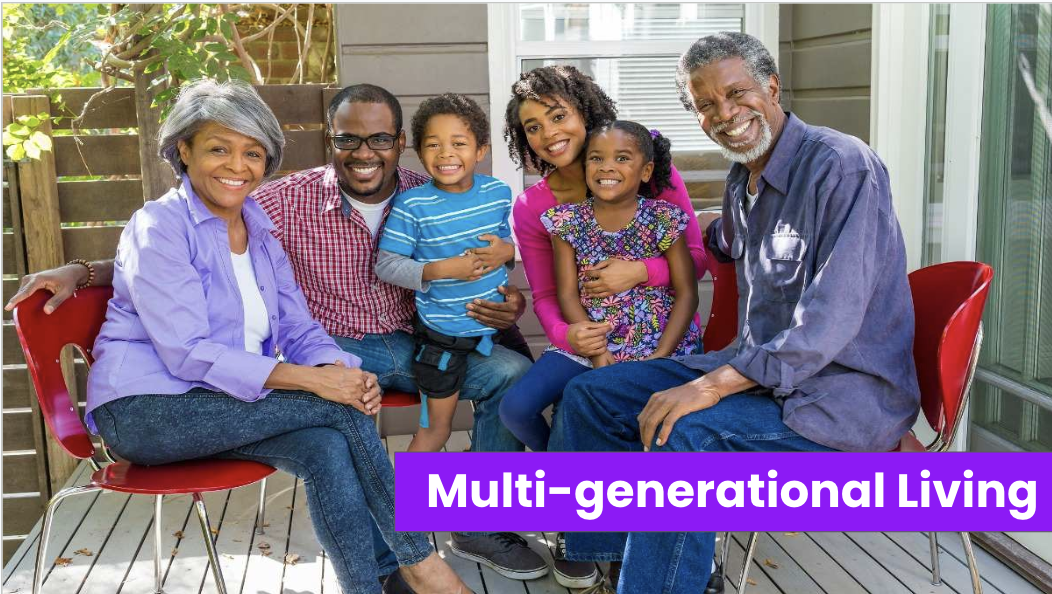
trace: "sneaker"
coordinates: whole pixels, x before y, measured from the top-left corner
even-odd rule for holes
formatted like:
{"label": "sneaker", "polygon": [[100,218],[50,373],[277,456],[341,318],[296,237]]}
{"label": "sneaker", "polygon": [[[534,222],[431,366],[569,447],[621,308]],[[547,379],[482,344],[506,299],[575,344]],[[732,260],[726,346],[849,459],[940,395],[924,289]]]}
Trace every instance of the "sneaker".
{"label": "sneaker", "polygon": [[554,558],[554,575],[557,582],[561,585],[568,588],[586,588],[596,585],[599,573],[594,562],[583,562],[566,560],[566,547],[563,533],[557,533],[556,551]]}
{"label": "sneaker", "polygon": [[459,533],[452,533],[451,551],[458,556],[485,565],[504,577],[515,580],[531,580],[546,576],[550,568],[541,556],[529,548],[527,541],[516,533],[501,532],[475,536],[469,536]]}

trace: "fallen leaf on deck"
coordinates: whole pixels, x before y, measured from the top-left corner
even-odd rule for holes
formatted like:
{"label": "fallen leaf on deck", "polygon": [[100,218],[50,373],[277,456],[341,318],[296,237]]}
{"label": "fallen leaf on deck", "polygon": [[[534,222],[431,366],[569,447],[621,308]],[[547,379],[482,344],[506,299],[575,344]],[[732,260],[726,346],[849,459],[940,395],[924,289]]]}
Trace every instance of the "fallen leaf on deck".
{"label": "fallen leaf on deck", "polygon": [[268,557],[272,555],[271,551],[267,550],[264,550],[260,553],[264,556],[268,556]]}
{"label": "fallen leaf on deck", "polygon": [[92,556],[93,552],[87,548],[83,548],[78,550],[74,551],[74,554],[78,555],[87,556]]}
{"label": "fallen leaf on deck", "polygon": [[757,586],[757,582],[751,578],[747,578],[747,581],[746,579],[747,584],[755,586],[756,584]]}
{"label": "fallen leaf on deck", "polygon": [[297,564],[300,559],[300,555],[294,553],[290,553],[285,555],[285,562],[288,564],[293,565]]}
{"label": "fallen leaf on deck", "polygon": [[58,566],[65,566],[69,565],[72,561],[72,559],[63,557],[57,557],[54,564]]}
{"label": "fallen leaf on deck", "polygon": [[765,558],[763,564],[774,569],[778,569],[779,565],[771,559],[769,558]]}
{"label": "fallen leaf on deck", "polygon": [[176,556],[178,553],[179,549],[177,548],[173,548],[171,552],[171,556]]}
{"label": "fallen leaf on deck", "polygon": [[181,539],[184,538],[184,533],[180,530],[176,530],[178,531],[173,532],[173,536],[177,538],[177,539]]}
{"label": "fallen leaf on deck", "polygon": [[294,510],[294,507],[292,505],[288,505],[287,507],[286,505],[286,509],[290,510]]}
{"label": "fallen leaf on deck", "polygon": [[219,532],[219,530],[215,528],[210,528],[211,533],[215,536],[218,536]]}
{"label": "fallen leaf on deck", "polygon": [[270,549],[272,545],[264,541],[262,541],[256,545],[258,548],[265,551]]}
{"label": "fallen leaf on deck", "polygon": [[795,537],[799,535],[799,532],[785,532],[784,535],[790,537]]}

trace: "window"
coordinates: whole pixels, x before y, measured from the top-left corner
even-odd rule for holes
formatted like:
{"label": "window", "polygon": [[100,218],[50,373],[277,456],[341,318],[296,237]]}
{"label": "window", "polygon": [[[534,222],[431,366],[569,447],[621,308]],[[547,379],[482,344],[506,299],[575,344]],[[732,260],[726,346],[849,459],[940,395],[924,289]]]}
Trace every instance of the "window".
{"label": "window", "polygon": [[[607,4],[568,3],[564,4],[524,3],[507,5],[490,5],[489,36],[491,95],[494,116],[499,118],[508,99],[508,90],[521,73],[543,65],[572,64],[596,80],[619,106],[619,116],[661,131],[671,140],[676,163],[687,182],[699,185],[691,189],[691,196],[703,200],[721,197],[722,185],[714,196],[705,196],[707,187],[723,181],[728,164],[716,155],[705,155],[717,149],[676,97],[675,72],[679,56],[698,38],[724,30],[747,31],[761,38],[777,54],[777,8],[736,4],[637,3]],[[514,185],[532,183],[537,176],[517,171],[506,155],[507,147],[501,143],[503,122],[494,122],[494,174]]]}

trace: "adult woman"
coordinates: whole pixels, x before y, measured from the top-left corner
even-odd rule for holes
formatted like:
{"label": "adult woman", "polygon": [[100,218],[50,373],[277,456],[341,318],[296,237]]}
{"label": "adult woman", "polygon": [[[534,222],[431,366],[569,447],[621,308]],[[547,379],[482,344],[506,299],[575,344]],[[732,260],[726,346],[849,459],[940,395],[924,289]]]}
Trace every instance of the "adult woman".
{"label": "adult woman", "polygon": [[422,534],[394,532],[393,472],[369,415],[380,409],[379,389],[375,376],[357,369],[360,359],[342,351],[310,316],[281,246],[269,231],[273,224],[249,194],[280,166],[284,140],[278,121],[249,84],[201,80],[184,88],[159,134],[160,153],[181,178],[180,186],[134,213],[121,238],[114,267],[114,295],[94,350],[96,361],[88,382],[88,421],[120,457],[146,465],[210,456],[258,460],[304,478],[315,532],[332,561],[343,592],[379,592],[369,524],[361,518],[371,512],[402,566],[401,577],[419,592],[456,592],[468,590],[436,554]]}

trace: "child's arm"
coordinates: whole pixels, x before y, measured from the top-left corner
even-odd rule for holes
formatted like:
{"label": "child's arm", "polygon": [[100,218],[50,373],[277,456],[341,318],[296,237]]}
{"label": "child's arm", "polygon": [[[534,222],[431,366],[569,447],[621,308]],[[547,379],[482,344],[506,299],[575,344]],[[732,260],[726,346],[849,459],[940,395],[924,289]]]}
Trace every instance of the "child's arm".
{"label": "child's arm", "polygon": [[694,264],[685,239],[681,236],[663,253],[668,262],[671,288],[675,291],[674,303],[656,350],[648,359],[652,359],[669,356],[673,354],[686,333],[698,307],[698,296]]}
{"label": "child's arm", "polygon": [[509,268],[513,267],[515,254],[515,247],[510,236],[503,238],[493,234],[486,234],[479,236],[480,240],[488,242],[489,246],[472,249],[472,253],[480,259],[482,264],[487,270],[494,269],[510,262]]}
{"label": "child's arm", "polygon": [[481,261],[478,257],[472,254],[468,254],[425,264],[422,277],[423,282],[441,279],[454,279],[468,281],[478,280],[482,276],[483,268]]}
{"label": "child's arm", "polygon": [[563,317],[569,324],[591,321],[580,300],[576,254],[574,248],[565,240],[553,235],[552,237],[555,275],[558,300]]}
{"label": "child's arm", "polygon": [[[416,291],[427,292],[430,287],[429,282],[436,279],[455,278],[463,280],[477,280],[481,275],[479,260],[473,256],[461,256],[431,263],[419,262],[399,253],[379,249],[375,266],[375,273],[378,279],[393,285]],[[454,276],[470,272],[471,276]]]}

